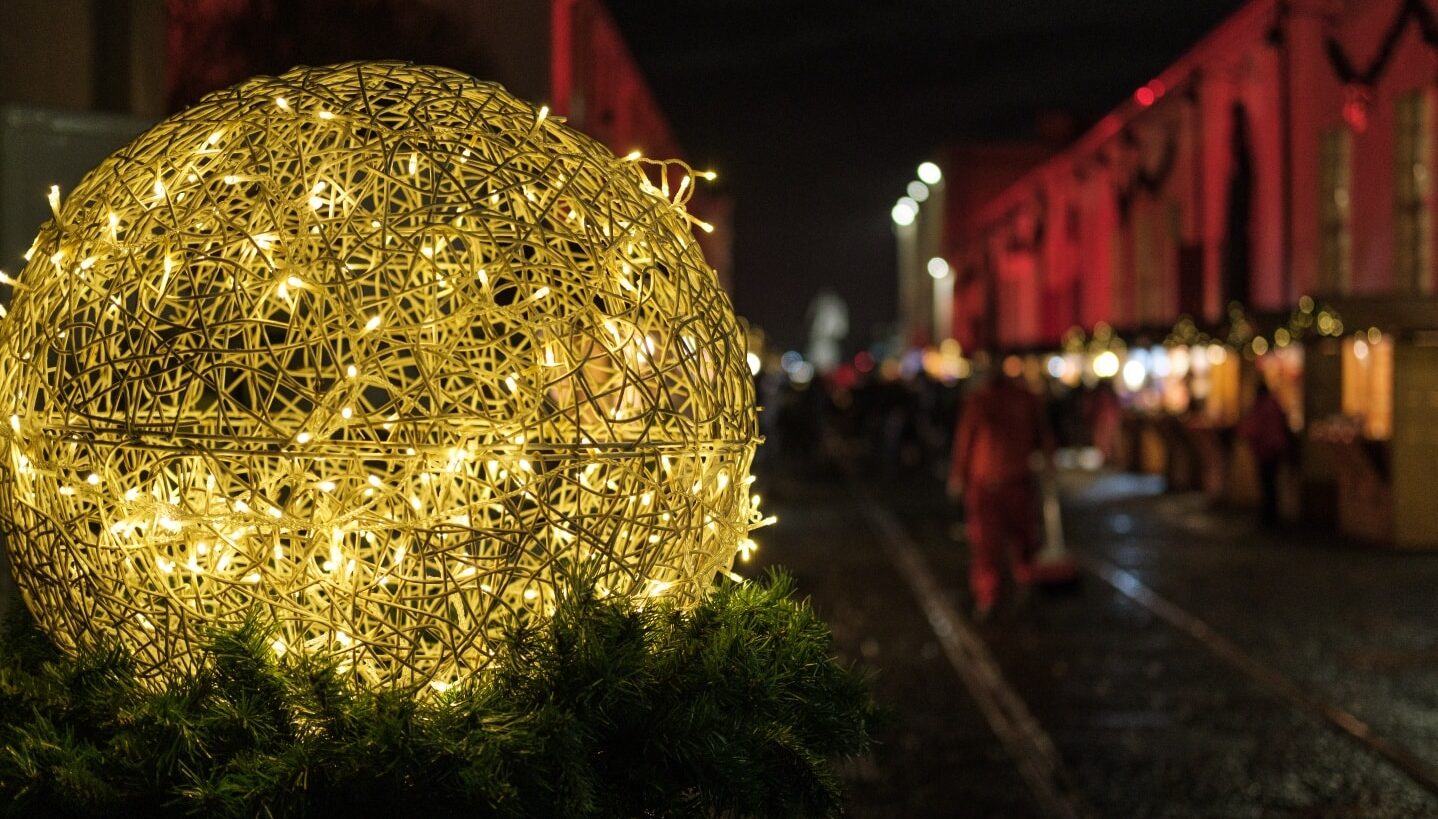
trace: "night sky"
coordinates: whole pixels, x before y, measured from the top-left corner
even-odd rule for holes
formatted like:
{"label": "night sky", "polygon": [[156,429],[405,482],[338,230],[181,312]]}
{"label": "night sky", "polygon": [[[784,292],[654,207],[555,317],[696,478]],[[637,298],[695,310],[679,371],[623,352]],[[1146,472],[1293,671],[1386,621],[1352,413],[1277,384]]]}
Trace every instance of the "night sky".
{"label": "night sky", "polygon": [[1032,139],[1038,112],[1069,112],[1085,127],[1173,61],[1240,4],[1237,0],[827,0],[713,0],[661,3],[650,0],[606,0],[687,153],[698,165],[718,168],[724,191],[736,197],[735,296],[738,310],[786,347],[802,345],[806,305],[820,286],[831,285],[850,304],[850,347],[867,342],[878,324],[892,320],[895,305],[894,248],[888,212],[921,161],[952,140]]}

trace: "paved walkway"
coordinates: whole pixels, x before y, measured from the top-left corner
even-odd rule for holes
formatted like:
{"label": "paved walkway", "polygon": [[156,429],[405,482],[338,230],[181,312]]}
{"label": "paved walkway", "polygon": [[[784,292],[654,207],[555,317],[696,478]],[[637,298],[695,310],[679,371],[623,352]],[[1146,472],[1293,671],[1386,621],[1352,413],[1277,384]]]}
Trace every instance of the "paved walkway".
{"label": "paved walkway", "polygon": [[[1438,782],[1424,782],[1438,755],[1438,556],[1367,549],[1302,532],[1259,533],[1243,515],[1211,511],[1199,495],[1162,495],[1152,481],[1124,475],[1066,475],[1066,530],[1089,569],[1072,591],[1034,595],[1026,605],[974,630],[993,659],[999,683],[1022,704],[1057,752],[1058,782],[1072,786],[1073,799],[1055,806],[1022,770],[1032,760],[993,724],[992,712],[955,671],[924,595],[936,596],[960,618],[968,609],[964,547],[954,540],[953,514],[933,480],[914,478],[848,485],[840,476],[816,474],[767,479],[769,504],[781,521],[764,539],[760,560],[787,565],[834,628],[837,652],[874,670],[878,694],[898,715],[873,757],[850,767],[853,816],[1054,816],[1070,807],[1081,815],[1108,817],[1438,817]],[[929,580],[915,585],[912,565],[901,565],[876,508],[911,546]]]}

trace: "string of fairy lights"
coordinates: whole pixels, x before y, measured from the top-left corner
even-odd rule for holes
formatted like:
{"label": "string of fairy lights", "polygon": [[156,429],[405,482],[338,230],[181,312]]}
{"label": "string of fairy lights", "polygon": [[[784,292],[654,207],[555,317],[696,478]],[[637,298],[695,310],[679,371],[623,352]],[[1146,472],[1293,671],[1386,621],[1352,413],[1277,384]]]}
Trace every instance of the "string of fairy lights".
{"label": "string of fairy lights", "polygon": [[691,601],[754,546],[748,532],[763,521],[748,473],[758,435],[744,336],[689,227],[709,228],[684,208],[700,175],[682,163],[615,155],[504,89],[451,71],[398,63],[355,63],[248,80],[162,122],[96,167],[68,196],[49,195],[55,217],[39,231],[0,330],[0,508],[24,597],[44,628],[69,649],[117,636],[151,679],[189,667],[205,631],[262,605],[279,619],[275,651],[330,651],[370,684],[442,689],[483,670],[505,630],[541,619],[575,583],[593,583],[597,593]]}

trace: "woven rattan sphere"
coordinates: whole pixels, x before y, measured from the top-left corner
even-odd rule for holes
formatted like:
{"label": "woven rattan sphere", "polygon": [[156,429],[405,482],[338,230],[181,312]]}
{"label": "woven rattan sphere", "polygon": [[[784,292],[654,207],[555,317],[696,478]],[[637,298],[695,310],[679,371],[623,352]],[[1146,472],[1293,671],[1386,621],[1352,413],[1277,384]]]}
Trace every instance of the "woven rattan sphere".
{"label": "woven rattan sphere", "polygon": [[505,628],[540,621],[577,578],[596,583],[600,595],[696,597],[747,546],[752,520],[748,473],[756,438],[754,399],[740,328],[675,199],[691,188],[682,167],[622,158],[497,86],[445,69],[390,63],[358,63],[252,78],[158,124],[90,172],[41,229],[0,330],[0,417],[5,475],[0,501],[18,581],[30,609],[59,644],[71,650],[117,636],[157,682],[191,666],[208,627],[235,622],[257,605],[280,622],[276,652],[328,650],[373,685],[446,687],[484,668]]}

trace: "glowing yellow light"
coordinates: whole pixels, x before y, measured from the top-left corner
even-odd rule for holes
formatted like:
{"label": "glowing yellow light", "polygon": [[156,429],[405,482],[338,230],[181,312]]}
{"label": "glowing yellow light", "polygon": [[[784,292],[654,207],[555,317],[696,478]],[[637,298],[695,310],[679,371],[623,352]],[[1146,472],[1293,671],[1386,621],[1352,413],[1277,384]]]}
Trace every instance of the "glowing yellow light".
{"label": "glowing yellow light", "polygon": [[1112,351],[1104,351],[1095,357],[1091,365],[1094,375],[1100,378],[1112,378],[1118,374],[1121,366],[1120,360],[1117,354]]}
{"label": "glowing yellow light", "polygon": [[[0,393],[0,477],[25,490],[0,492],[0,508],[23,595],[43,627],[67,650],[118,638],[152,680],[188,670],[207,630],[258,606],[279,619],[275,654],[341,648],[350,670],[375,684],[438,692],[485,669],[506,629],[542,620],[570,583],[572,560],[608,594],[639,600],[658,594],[687,605],[754,548],[749,532],[765,521],[747,490],[757,431],[744,335],[694,242],[683,204],[694,185],[667,185],[695,172],[634,154],[624,159],[492,85],[441,69],[372,62],[250,80],[165,120],[88,176],[70,197],[80,203],[43,227],[0,333]],[[266,163],[256,166],[250,142],[235,134],[265,133]],[[415,127],[408,117],[437,117],[471,126]],[[192,342],[150,331],[157,323],[183,329]],[[32,352],[39,363],[63,355],[65,367],[21,365]],[[443,186],[409,178],[443,168]],[[60,339],[60,326],[88,329]]]}
{"label": "glowing yellow light", "polygon": [[747,563],[750,559],[753,553],[757,549],[757,545],[753,539],[746,538],[741,540],[738,547],[741,559]]}
{"label": "glowing yellow light", "polygon": [[1189,348],[1181,346],[1173,348],[1169,354],[1171,374],[1176,377],[1184,377],[1189,372],[1191,361],[1191,356]]}

